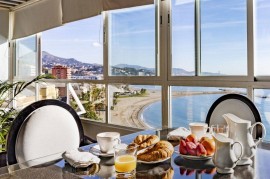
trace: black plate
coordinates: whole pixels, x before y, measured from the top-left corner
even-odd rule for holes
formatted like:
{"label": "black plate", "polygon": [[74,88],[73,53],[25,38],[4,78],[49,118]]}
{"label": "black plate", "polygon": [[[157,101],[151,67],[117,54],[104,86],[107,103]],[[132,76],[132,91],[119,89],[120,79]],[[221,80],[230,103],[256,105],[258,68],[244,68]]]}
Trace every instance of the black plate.
{"label": "black plate", "polygon": [[[236,94],[227,94],[217,99],[210,108],[206,118],[206,123],[210,126],[214,124],[226,124],[226,122],[222,115],[227,113],[231,113],[243,119],[252,121],[251,122],[252,125],[256,122],[261,122],[261,118],[259,113],[256,107],[253,102],[246,97],[242,95]],[[262,131],[261,126],[256,125],[256,138],[262,137]]]}

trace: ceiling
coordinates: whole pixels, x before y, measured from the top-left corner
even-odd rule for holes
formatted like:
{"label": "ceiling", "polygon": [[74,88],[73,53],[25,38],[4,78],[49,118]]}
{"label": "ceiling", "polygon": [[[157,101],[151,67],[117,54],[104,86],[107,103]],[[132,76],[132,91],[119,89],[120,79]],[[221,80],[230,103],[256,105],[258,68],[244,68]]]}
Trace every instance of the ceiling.
{"label": "ceiling", "polygon": [[0,8],[10,9],[15,7],[19,5],[28,1],[30,0],[0,0]]}

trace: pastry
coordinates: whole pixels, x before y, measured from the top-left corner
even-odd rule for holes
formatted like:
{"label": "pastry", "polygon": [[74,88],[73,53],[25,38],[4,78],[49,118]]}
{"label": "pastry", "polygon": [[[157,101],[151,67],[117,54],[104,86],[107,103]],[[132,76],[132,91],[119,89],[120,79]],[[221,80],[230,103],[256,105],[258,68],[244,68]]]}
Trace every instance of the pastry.
{"label": "pastry", "polygon": [[140,150],[148,147],[155,144],[160,140],[158,136],[154,135],[138,135],[130,145],[132,145],[137,144],[138,146],[138,150]]}
{"label": "pastry", "polygon": [[148,162],[162,160],[171,157],[174,151],[174,146],[173,148],[172,144],[167,141],[160,141],[157,143],[152,147],[137,155],[137,159],[139,160],[146,161]]}

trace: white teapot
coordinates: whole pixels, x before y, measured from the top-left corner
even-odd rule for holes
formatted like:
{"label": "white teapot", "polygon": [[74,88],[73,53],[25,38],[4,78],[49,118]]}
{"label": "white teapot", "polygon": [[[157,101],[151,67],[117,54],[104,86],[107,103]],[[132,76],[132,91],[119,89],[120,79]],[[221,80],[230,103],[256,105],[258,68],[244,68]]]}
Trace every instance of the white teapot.
{"label": "white teapot", "polygon": [[[229,127],[229,138],[233,139],[234,141],[238,141],[242,143],[243,147],[243,156],[239,162],[238,161],[237,165],[247,165],[252,164],[252,160],[251,159],[255,154],[255,153],[257,146],[265,136],[266,132],[264,125],[260,122],[257,122],[252,125],[251,126],[251,121],[245,120],[238,117],[232,114],[228,113],[223,115]],[[253,130],[256,125],[260,125],[262,127],[263,131],[263,136],[256,142],[254,142],[254,140],[252,136]],[[236,151],[238,154],[240,150],[239,147],[236,147]]]}
{"label": "white teapot", "polygon": [[[217,169],[217,172],[223,174],[229,174],[234,172],[233,168],[237,165],[237,162],[241,159],[243,152],[243,147],[241,143],[239,142],[235,142],[231,139],[221,134],[216,133],[216,134],[213,135],[213,138],[215,142],[216,147],[215,148],[215,152],[213,156],[212,160]],[[240,146],[241,152],[240,156],[237,159],[237,156],[235,154],[234,148],[236,145],[234,144],[238,144]]]}

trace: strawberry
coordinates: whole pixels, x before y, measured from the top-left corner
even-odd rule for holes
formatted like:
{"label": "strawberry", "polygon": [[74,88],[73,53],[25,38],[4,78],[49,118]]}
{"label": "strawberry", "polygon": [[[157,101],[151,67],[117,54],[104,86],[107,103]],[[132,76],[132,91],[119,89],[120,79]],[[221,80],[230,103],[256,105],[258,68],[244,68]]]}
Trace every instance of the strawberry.
{"label": "strawberry", "polygon": [[197,146],[196,151],[197,156],[206,156],[207,154],[207,152],[203,145],[199,143]]}
{"label": "strawberry", "polygon": [[188,154],[195,156],[196,156],[196,145],[192,142],[186,142],[186,146]]}
{"label": "strawberry", "polygon": [[186,155],[188,153],[186,148],[186,144],[185,140],[182,139],[180,142],[179,149],[180,154],[182,154]]}

